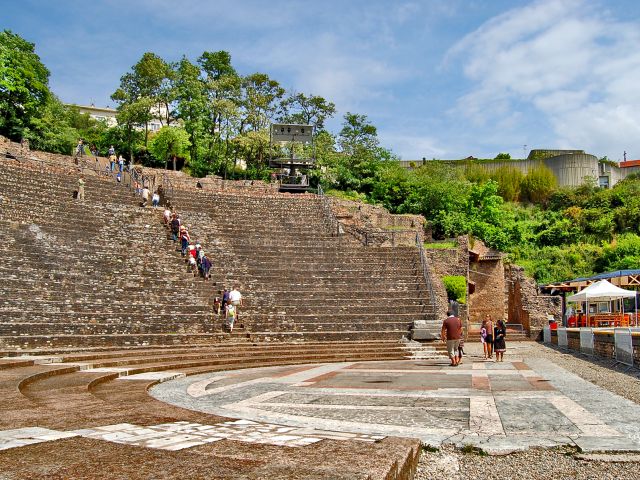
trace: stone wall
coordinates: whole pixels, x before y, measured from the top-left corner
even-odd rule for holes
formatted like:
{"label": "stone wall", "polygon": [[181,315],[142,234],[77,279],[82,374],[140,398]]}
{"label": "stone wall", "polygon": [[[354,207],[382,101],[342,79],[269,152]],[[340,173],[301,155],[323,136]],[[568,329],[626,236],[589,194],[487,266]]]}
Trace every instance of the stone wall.
{"label": "stone wall", "polygon": [[525,330],[529,331],[531,336],[535,338],[539,335],[543,327],[548,325],[548,315],[553,316],[556,320],[560,320],[562,316],[561,298],[557,296],[540,295],[536,284],[534,280],[526,276],[522,267],[515,265],[506,265],[504,270],[506,283],[508,304],[508,323],[514,323],[521,324]]}
{"label": "stone wall", "polygon": [[[448,307],[447,293],[441,278],[447,276],[461,276],[468,278],[469,259],[468,236],[462,236],[457,238],[457,247],[450,249],[425,249],[425,254],[430,268],[435,290],[437,305],[437,318],[445,319]],[[469,314],[468,305],[461,305],[459,314],[466,327]]]}
{"label": "stone wall", "polygon": [[[607,359],[615,359],[615,340],[613,330],[606,331],[594,331],[594,356]],[[580,333],[578,329],[567,330],[568,350],[580,352]],[[634,365],[640,365],[640,335],[635,334],[632,336],[633,356]],[[554,329],[551,333],[551,344],[557,346],[557,333]]]}
{"label": "stone wall", "polygon": [[502,259],[495,260],[486,260],[475,262],[471,262],[469,266],[469,280],[475,283],[475,292],[469,296],[469,322],[481,324],[484,318],[488,313],[495,320],[506,318],[506,311],[505,292],[506,288],[505,283],[504,267]]}
{"label": "stone wall", "polygon": [[424,242],[424,231],[425,219],[422,215],[398,214],[391,214],[384,207],[335,198],[330,198],[331,208],[338,219],[344,231],[351,234],[363,243],[378,246],[414,246],[416,242],[416,236]]}
{"label": "stone wall", "polygon": [[[184,190],[197,189],[201,189],[205,191],[220,192],[228,191],[235,193],[241,193],[243,192],[251,194],[255,193],[274,194],[278,193],[278,183],[269,183],[258,180],[226,180],[221,177],[214,175],[209,175],[203,178],[198,178],[192,177],[181,171],[165,170],[162,173],[162,177],[159,181],[167,180],[175,188]],[[143,171],[146,175],[155,175],[159,176],[159,169],[148,168],[144,168]]]}

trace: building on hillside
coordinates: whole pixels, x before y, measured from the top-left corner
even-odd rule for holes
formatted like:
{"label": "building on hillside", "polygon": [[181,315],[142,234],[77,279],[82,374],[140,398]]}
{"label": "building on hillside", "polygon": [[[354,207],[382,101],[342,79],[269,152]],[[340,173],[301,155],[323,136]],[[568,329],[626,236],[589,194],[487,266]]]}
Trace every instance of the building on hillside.
{"label": "building on hillside", "polygon": [[114,109],[107,107],[97,107],[93,104],[88,106],[83,105],[67,104],[67,106],[76,107],[80,113],[84,114],[88,114],[91,118],[98,121],[105,122],[108,127],[113,127],[117,125],[117,121],[116,117],[117,111]]}
{"label": "building on hillside", "polygon": [[[117,110],[109,107],[97,107],[93,104],[89,105],[85,105],[67,104],[67,106],[72,106],[78,108],[79,112],[84,114],[88,114],[92,119],[105,122],[108,127],[112,127],[117,125]],[[166,117],[166,107],[159,108],[155,107],[152,111],[154,117],[148,124],[148,128],[150,132],[155,132],[161,129],[164,123],[158,118],[162,117],[162,118]],[[177,123],[173,122],[169,125],[174,125]]]}
{"label": "building on hillside", "polygon": [[576,187],[587,182],[596,182],[600,187],[609,188],[631,174],[640,172],[640,161],[634,160],[618,163],[599,159],[594,155],[587,153],[583,150],[533,149],[526,159],[494,159],[480,160],[473,157],[457,160],[403,160],[399,161],[401,166],[408,169],[418,168],[430,161],[442,161],[454,166],[464,167],[471,164],[477,165],[491,173],[503,167],[515,167],[525,174],[535,167],[542,164],[550,169],[554,174],[560,186]]}

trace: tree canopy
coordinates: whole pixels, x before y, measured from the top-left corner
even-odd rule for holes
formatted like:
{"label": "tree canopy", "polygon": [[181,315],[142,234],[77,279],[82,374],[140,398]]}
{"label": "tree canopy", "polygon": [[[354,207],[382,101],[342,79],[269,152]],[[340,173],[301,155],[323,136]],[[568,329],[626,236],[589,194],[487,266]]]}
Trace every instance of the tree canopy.
{"label": "tree canopy", "polygon": [[48,87],[49,71],[43,64],[35,51],[35,45],[8,30],[4,30],[0,35],[0,112],[0,133],[14,140],[20,140],[25,128],[29,127],[32,119],[41,117],[50,97],[50,92]]}
{"label": "tree canopy", "polygon": [[[34,45],[7,30],[0,34],[0,133],[14,140],[29,138],[36,149],[69,154],[79,136],[103,153],[112,145],[131,159],[156,166],[183,160],[188,172],[199,177],[213,173],[229,178],[270,178],[268,157],[282,152],[270,150],[268,126],[273,122],[314,124],[314,152],[319,168],[308,173],[313,181],[334,194],[382,205],[394,213],[422,214],[436,239],[468,234],[508,254],[508,260],[522,264],[539,282],[549,282],[615,269],[640,268],[640,178],[631,176],[611,189],[601,189],[590,179],[576,189],[558,188],[554,175],[541,163],[525,173],[510,165],[488,170],[481,161],[471,160],[453,166],[450,162],[430,161],[409,170],[402,168],[392,152],[380,145],[377,128],[366,115],[347,111],[338,134],[326,131],[326,122],[337,113],[332,101],[310,93],[288,92],[278,81],[262,71],[243,75],[234,67],[229,51],[203,52],[194,62],[185,56],[173,62],[147,51],[122,77],[111,98],[118,104],[118,126],[110,127],[64,104],[48,90],[49,73],[36,54]],[[164,126],[157,132],[149,131],[148,124],[156,118]],[[496,160],[509,160],[509,154],[497,153]],[[309,151],[294,152],[308,156]]]}

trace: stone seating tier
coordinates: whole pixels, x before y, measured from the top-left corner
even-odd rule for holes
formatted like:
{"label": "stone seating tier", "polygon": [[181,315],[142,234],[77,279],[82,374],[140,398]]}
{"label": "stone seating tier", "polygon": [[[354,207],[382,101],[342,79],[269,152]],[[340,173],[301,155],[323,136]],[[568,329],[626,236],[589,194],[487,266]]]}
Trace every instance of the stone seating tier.
{"label": "stone seating tier", "polygon": [[[427,295],[416,250],[409,248],[367,248],[345,236],[333,237],[320,199],[313,195],[246,195],[175,189],[171,201],[191,230],[192,239],[202,242],[213,263],[211,282],[192,277],[161,222],[161,210],[139,209],[139,198],[110,178],[86,174],[86,201],[82,204],[71,199],[71,193],[77,186],[78,172],[71,166],[35,167],[27,162],[1,161],[0,166],[0,186],[3,198],[0,204],[0,255],[7,259],[0,268],[6,280],[0,288],[4,301],[0,302],[0,314],[7,322],[0,331],[0,348],[46,348],[78,345],[95,346],[202,342],[231,338],[222,331],[222,319],[212,317],[213,297],[226,285],[238,284],[245,297],[240,320],[246,328],[240,334],[255,338],[294,339],[336,341],[342,338],[400,338],[414,319],[428,319],[433,316],[433,302]],[[176,317],[175,306],[185,306]]]}

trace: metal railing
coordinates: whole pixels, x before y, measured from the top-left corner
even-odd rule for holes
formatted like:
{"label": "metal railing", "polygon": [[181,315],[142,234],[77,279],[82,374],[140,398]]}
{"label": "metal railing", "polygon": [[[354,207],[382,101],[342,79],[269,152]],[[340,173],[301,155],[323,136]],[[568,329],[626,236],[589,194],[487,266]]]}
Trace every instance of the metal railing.
{"label": "metal railing", "polygon": [[[155,175],[151,176],[141,174],[136,170],[130,166],[120,171],[118,166],[111,170],[109,161],[103,157],[97,157],[84,155],[72,157],[72,162],[68,163],[62,163],[51,160],[28,156],[15,152],[6,150],[0,158],[4,158],[16,160],[25,163],[34,163],[38,165],[40,169],[44,169],[46,165],[57,169],[65,168],[94,171],[97,177],[109,177],[115,184],[119,184],[129,188],[133,192],[137,194],[140,192],[135,192],[135,184],[138,183],[140,190],[146,185],[149,189],[153,190],[155,186],[156,180]],[[169,182],[169,189],[172,194],[173,188]],[[118,181],[118,175],[120,175],[120,181]],[[106,160],[104,163],[100,160]]]}
{"label": "metal railing", "polygon": [[321,199],[323,212],[325,221],[328,226],[332,236],[341,236],[344,232],[341,225],[332,209],[329,201],[323,191],[321,185],[318,185],[317,191],[318,195]]}

